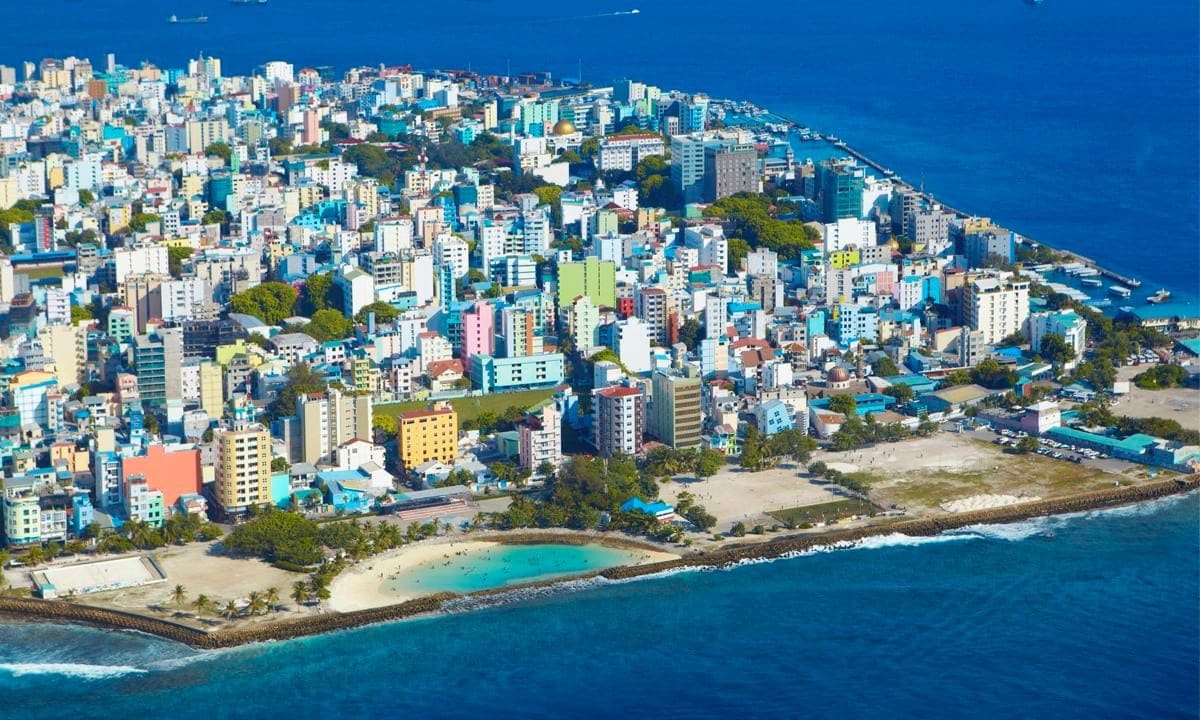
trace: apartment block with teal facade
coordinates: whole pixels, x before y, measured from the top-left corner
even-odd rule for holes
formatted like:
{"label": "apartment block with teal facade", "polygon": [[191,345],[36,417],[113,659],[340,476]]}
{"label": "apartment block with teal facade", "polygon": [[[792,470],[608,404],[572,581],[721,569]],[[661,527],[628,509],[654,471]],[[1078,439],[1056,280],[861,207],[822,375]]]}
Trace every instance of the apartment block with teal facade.
{"label": "apartment block with teal facade", "polygon": [[475,386],[484,393],[511,391],[553,386],[562,382],[564,377],[564,359],[561,353],[544,353],[517,357],[498,357],[491,355],[471,355],[470,377]]}

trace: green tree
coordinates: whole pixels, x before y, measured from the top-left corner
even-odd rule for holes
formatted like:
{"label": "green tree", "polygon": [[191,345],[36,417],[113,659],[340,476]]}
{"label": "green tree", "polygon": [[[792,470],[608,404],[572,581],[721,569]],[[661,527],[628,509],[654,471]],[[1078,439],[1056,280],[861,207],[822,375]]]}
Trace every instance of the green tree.
{"label": "green tree", "polygon": [[1025,454],[1036,451],[1039,445],[1037,439],[1031,436],[1026,436],[1019,439],[1014,447],[1015,451],[1021,454]]}
{"label": "green tree", "polygon": [[680,327],[678,333],[679,342],[683,343],[690,350],[694,351],[702,338],[702,324],[696,316],[690,316]]}
{"label": "green tree", "polygon": [[205,594],[199,594],[193,602],[193,606],[199,615],[204,615],[209,613],[213,610],[214,606],[213,600]]}
{"label": "green tree", "polygon": [[707,512],[703,506],[699,505],[691,505],[684,514],[684,517],[701,531],[706,531],[711,529],[716,523],[716,518]]}
{"label": "green tree", "polygon": [[187,596],[186,590],[184,586],[178,583],[171,592],[171,596],[174,603],[178,606],[182,607],[185,603]]}
{"label": "green tree", "polygon": [[721,452],[710,449],[703,449],[699,453],[696,459],[695,468],[695,473],[698,478],[704,479],[715,475],[725,465],[725,457]]}
{"label": "green tree", "polygon": [[742,445],[742,451],[740,459],[740,467],[752,471],[760,470],[764,464],[763,451],[760,433],[757,427],[753,425],[748,425]]}
{"label": "green tree", "polygon": [[330,309],[318,310],[311,317],[310,322],[298,328],[299,331],[312,337],[319,342],[326,342],[346,338],[352,333],[353,323],[340,312]]}
{"label": "green tree", "polygon": [[320,273],[309,276],[306,280],[303,289],[300,306],[305,316],[310,316],[320,310],[341,307],[341,290],[334,282],[333,273]]}
{"label": "green tree", "polygon": [[908,385],[899,383],[888,387],[884,390],[884,394],[890,395],[896,399],[898,403],[905,403],[911,401],[915,396],[915,391]]}
{"label": "green tree", "polygon": [[857,413],[857,404],[854,396],[850,394],[835,395],[831,398],[828,406],[830,411],[841,414],[847,417],[855,417]]}
{"label": "green tree", "polygon": [[227,144],[223,142],[216,142],[207,146],[204,151],[206,156],[221,158],[227,164],[231,163],[232,153],[232,148]]}
{"label": "green tree", "polygon": [[176,278],[182,277],[183,267],[184,261],[191,257],[194,252],[193,248],[185,246],[168,246],[168,261],[169,271],[172,276]]}
{"label": "green tree", "polygon": [[81,321],[90,320],[94,318],[92,311],[87,306],[71,305],[70,311],[71,315],[71,324],[76,325]]}
{"label": "green tree", "polygon": [[229,223],[230,217],[226,211],[219,209],[210,209],[202,218],[201,223],[204,225],[211,225],[215,224],[224,226]]}
{"label": "green tree", "polygon": [[1060,334],[1049,334],[1042,338],[1039,354],[1048,362],[1061,366],[1075,359],[1076,354],[1074,348],[1066,342]]}
{"label": "green tree", "polygon": [[128,224],[129,230],[136,232],[144,232],[149,224],[160,222],[160,216],[153,213],[139,212],[132,215]]}
{"label": "green tree", "polygon": [[872,364],[872,370],[875,375],[886,377],[896,376],[900,374],[899,369],[891,358],[887,356],[883,356],[876,360]]}
{"label": "green tree", "polygon": [[94,193],[88,189],[84,188],[78,190],[79,201],[81,205],[86,206],[90,205],[95,199]]}
{"label": "green tree", "polygon": [[369,313],[374,312],[378,323],[391,323],[400,315],[400,311],[393,306],[386,302],[378,301],[363,307],[355,316],[356,321],[360,323],[365,323]]}
{"label": "green tree", "polygon": [[280,282],[265,282],[241,293],[235,294],[231,299],[230,305],[233,312],[247,314],[258,318],[267,324],[276,325],[292,315],[297,296],[296,290],[290,285]]}
{"label": "green tree", "polygon": [[274,457],[271,461],[271,472],[275,474],[288,472],[290,469],[290,465],[285,457]]}

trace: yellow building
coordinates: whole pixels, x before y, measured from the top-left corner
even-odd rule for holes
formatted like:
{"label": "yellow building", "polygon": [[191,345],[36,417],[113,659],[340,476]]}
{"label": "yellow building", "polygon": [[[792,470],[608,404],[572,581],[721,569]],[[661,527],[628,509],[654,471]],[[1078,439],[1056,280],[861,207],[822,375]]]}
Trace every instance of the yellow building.
{"label": "yellow building", "polygon": [[402,465],[407,470],[411,470],[428,461],[435,460],[446,463],[452,463],[457,455],[458,421],[456,410],[443,402],[429,410],[412,411],[400,414],[397,418],[398,449]]}
{"label": "yellow building", "polygon": [[11,479],[4,482],[3,499],[3,514],[5,539],[8,546],[26,545],[41,542],[41,515],[38,494],[28,482]]}
{"label": "yellow building", "polygon": [[224,412],[223,391],[223,368],[219,363],[209,361],[199,364],[200,406],[212,419],[221,418]]}
{"label": "yellow building", "polygon": [[831,267],[838,268],[844,268],[859,264],[860,260],[860,253],[858,248],[851,249],[839,250],[828,253],[827,257],[827,261]]}
{"label": "yellow building", "polygon": [[267,429],[258,424],[247,423],[236,428],[218,430],[215,434],[217,455],[215,467],[215,481],[216,499],[226,513],[240,513],[250,506],[270,503],[270,479],[271,441]]}

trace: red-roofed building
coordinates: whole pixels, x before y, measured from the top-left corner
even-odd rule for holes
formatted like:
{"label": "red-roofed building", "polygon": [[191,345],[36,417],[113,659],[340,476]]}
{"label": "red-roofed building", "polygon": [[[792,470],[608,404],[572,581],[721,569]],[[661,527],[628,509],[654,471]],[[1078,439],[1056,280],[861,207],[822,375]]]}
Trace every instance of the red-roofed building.
{"label": "red-roofed building", "polygon": [[595,445],[600,457],[609,457],[620,454],[633,456],[642,450],[645,417],[643,395],[640,389],[624,386],[611,386],[595,392],[596,419],[595,428]]}

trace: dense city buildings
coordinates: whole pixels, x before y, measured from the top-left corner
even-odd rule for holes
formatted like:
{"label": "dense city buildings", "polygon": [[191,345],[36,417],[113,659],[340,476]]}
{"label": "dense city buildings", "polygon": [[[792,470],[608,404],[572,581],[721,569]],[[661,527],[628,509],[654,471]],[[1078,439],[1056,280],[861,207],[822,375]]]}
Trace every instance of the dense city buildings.
{"label": "dense city buildings", "polygon": [[[191,515],[241,523],[267,506],[322,517],[369,512],[415,512],[443,494],[487,495],[550,481],[574,456],[714,458],[740,463],[747,441],[813,436],[830,446],[857,446],[865,427],[885,426],[896,436],[929,431],[984,404],[1034,405],[1058,393],[1110,393],[1120,386],[1090,336],[1107,306],[1126,325],[1180,333],[1200,327],[1193,310],[1168,303],[1135,308],[1133,284],[1052,252],[990,220],[953,210],[833,139],[773,119],[752,105],[625,80],[604,86],[557,82],[544,72],[506,76],[383,65],[332,70],[269,60],[246,74],[227,74],[217,57],[198,57],[182,67],[124,66],[114,56],[103,69],[77,57],[0,69],[0,437],[6,545],[23,548],[122,533],[130,520],[159,530]],[[1144,456],[1180,470],[1192,456],[1185,446]],[[1077,420],[1042,408],[1038,431]]]}

